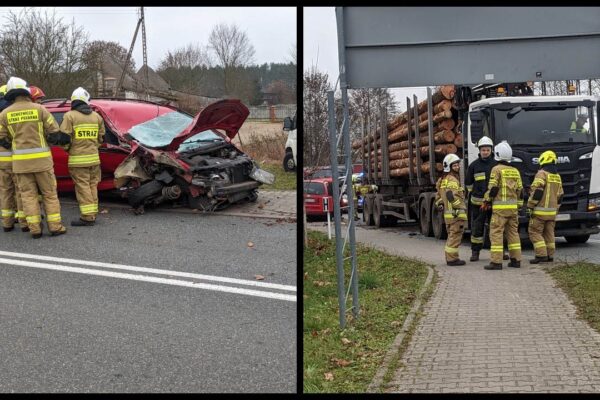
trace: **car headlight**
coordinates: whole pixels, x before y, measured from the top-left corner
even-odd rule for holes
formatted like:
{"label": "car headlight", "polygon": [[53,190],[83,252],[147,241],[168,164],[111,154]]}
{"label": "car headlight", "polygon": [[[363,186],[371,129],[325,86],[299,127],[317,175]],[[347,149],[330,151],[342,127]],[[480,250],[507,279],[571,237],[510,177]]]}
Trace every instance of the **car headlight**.
{"label": "car headlight", "polygon": [[584,154],[578,158],[580,159],[578,160],[591,159],[593,154],[592,152],[591,152],[589,153]]}
{"label": "car headlight", "polygon": [[589,198],[588,201],[588,205],[587,210],[589,211],[593,211],[600,210],[600,197],[595,197],[593,198]]}

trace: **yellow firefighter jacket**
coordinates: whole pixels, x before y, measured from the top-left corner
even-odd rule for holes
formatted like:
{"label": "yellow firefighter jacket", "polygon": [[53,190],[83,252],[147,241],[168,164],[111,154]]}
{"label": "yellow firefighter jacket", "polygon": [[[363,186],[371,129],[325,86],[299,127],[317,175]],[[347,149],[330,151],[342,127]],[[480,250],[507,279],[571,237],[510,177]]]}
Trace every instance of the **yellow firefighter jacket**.
{"label": "yellow firefighter jacket", "polygon": [[[47,134],[57,132],[59,128],[52,114],[41,104],[33,103],[29,97],[23,96],[17,96],[13,104],[0,113],[0,139],[5,138],[12,141],[12,167],[14,173],[28,173],[48,171],[53,169],[53,161],[51,152],[46,140]],[[7,157],[6,153],[2,156]]]}
{"label": "yellow firefighter jacket", "polygon": [[[444,218],[446,223],[451,223],[460,220],[467,220],[464,188],[461,187],[458,178],[452,173],[448,173],[446,176],[439,178],[436,184],[437,193],[436,196],[436,204],[443,203],[444,207]],[[449,200],[448,196],[448,192],[452,193]]]}
{"label": "yellow firefighter jacket", "polygon": [[86,167],[100,165],[100,161],[98,149],[102,143],[105,133],[105,128],[103,120],[97,113],[93,111],[88,115],[76,110],[71,110],[64,115],[60,128],[62,132],[71,136],[71,142],[68,148],[69,157],[68,162],[68,167]]}
{"label": "yellow firefighter jacket", "polygon": [[[537,172],[530,189],[530,195],[528,200],[527,207],[533,209],[532,215],[544,220],[554,220],[558,211],[559,207],[558,199],[564,194],[561,178],[559,174],[551,173],[542,169]],[[537,189],[544,190],[540,200],[537,200],[532,197]]]}
{"label": "yellow firefighter jacket", "polygon": [[[488,189],[484,196],[484,201],[492,202],[492,211],[501,213],[501,215],[510,215],[518,213],[518,208],[523,206],[523,200],[522,193],[523,187],[521,177],[519,171],[514,167],[504,164],[498,164],[492,168],[488,185]],[[492,197],[494,187],[498,187],[496,195]]]}

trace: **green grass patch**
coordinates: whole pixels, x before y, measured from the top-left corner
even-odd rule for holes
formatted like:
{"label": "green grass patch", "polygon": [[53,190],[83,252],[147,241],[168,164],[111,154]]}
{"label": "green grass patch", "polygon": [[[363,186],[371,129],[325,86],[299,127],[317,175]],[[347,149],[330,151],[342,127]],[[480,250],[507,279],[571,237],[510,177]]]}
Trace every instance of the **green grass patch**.
{"label": "green grass patch", "polygon": [[[427,268],[424,263],[389,255],[380,251],[357,245],[357,254],[359,273],[359,291],[360,317],[354,321],[351,311],[347,313],[347,324],[344,330],[340,330],[335,255],[335,242],[328,240],[326,235],[316,232],[308,232],[308,245],[304,251],[304,291],[303,330],[304,360],[303,370],[304,382],[303,392],[343,392],[356,393],[365,392],[402,325],[427,276]],[[350,276],[348,269],[345,280],[347,286]],[[351,307],[351,294],[346,307]]]}
{"label": "green grass patch", "polygon": [[270,163],[266,163],[264,162],[260,164],[261,168],[275,175],[275,182],[273,185],[269,185],[263,184],[260,188],[260,190],[296,190],[296,176],[297,176],[295,172],[286,172],[283,167],[282,163],[278,164]]}
{"label": "green grass patch", "polygon": [[583,262],[558,266],[548,271],[557,282],[558,286],[562,288],[577,308],[580,316],[587,321],[596,330],[600,332],[600,265]]}

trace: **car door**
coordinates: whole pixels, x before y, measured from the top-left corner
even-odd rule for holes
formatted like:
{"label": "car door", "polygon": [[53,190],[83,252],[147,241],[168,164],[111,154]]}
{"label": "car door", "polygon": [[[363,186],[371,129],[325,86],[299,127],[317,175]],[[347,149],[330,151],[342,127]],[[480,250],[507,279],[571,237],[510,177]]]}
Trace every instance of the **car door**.
{"label": "car door", "polygon": [[[99,149],[99,153],[101,164],[101,180],[98,185],[98,191],[114,189],[114,171],[129,154],[129,150],[122,147],[104,118],[106,133],[104,138],[104,142]],[[54,161],[54,168],[57,181],[57,187],[58,191],[74,191],[74,184],[70,176],[68,169],[68,153],[61,146],[52,146],[51,149]],[[62,122],[65,111],[54,111],[52,113],[59,126]]]}

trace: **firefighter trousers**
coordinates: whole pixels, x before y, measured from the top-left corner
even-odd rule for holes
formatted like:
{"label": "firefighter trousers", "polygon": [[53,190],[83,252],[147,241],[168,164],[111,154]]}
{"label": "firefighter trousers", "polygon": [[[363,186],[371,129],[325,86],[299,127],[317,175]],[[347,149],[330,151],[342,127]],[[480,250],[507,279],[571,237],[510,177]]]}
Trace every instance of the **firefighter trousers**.
{"label": "firefighter trousers", "polygon": [[502,264],[503,254],[503,237],[506,236],[510,258],[513,258],[520,262],[521,258],[521,244],[518,229],[518,215],[517,210],[501,210],[500,212],[493,211],[490,223],[490,239],[491,245],[490,249],[491,257],[491,262],[498,264]]}
{"label": "firefighter trousers", "polygon": [[98,211],[98,197],[97,186],[101,179],[101,169],[99,164],[95,166],[79,167],[69,167],[69,172],[73,180],[75,187],[75,191],[80,210],[80,219],[86,221],[95,221]]}
{"label": "firefighter trousers", "polygon": [[27,222],[26,221],[20,194],[17,185],[17,179],[10,169],[0,169],[0,196],[2,221],[3,227],[8,228],[13,227],[17,218],[22,227],[26,226]]}
{"label": "firefighter trousers", "polygon": [[445,249],[445,253],[446,261],[449,262],[454,261],[459,259],[459,248],[461,243],[464,230],[465,229],[466,221],[461,219],[456,219],[450,222],[446,222],[447,238]]}
{"label": "firefighter trousers", "polygon": [[487,219],[488,223],[490,216],[488,212],[482,212],[479,205],[470,204],[470,215],[472,216],[471,223],[471,249],[474,251],[480,251],[483,247],[485,239],[484,236],[484,227]]}
{"label": "firefighter trousers", "polygon": [[45,210],[48,228],[52,232],[58,232],[65,229],[61,223],[60,206],[57,194],[57,188],[56,179],[53,170],[30,173],[17,173],[18,188],[21,194],[23,206],[28,226],[32,235],[38,234],[42,232],[41,223],[41,213],[38,193],[41,193],[43,205]]}
{"label": "firefighter trousers", "polygon": [[555,237],[554,233],[555,227],[555,220],[544,220],[533,215],[530,219],[528,228],[529,238],[533,245],[536,258],[537,257],[553,257],[555,249]]}

